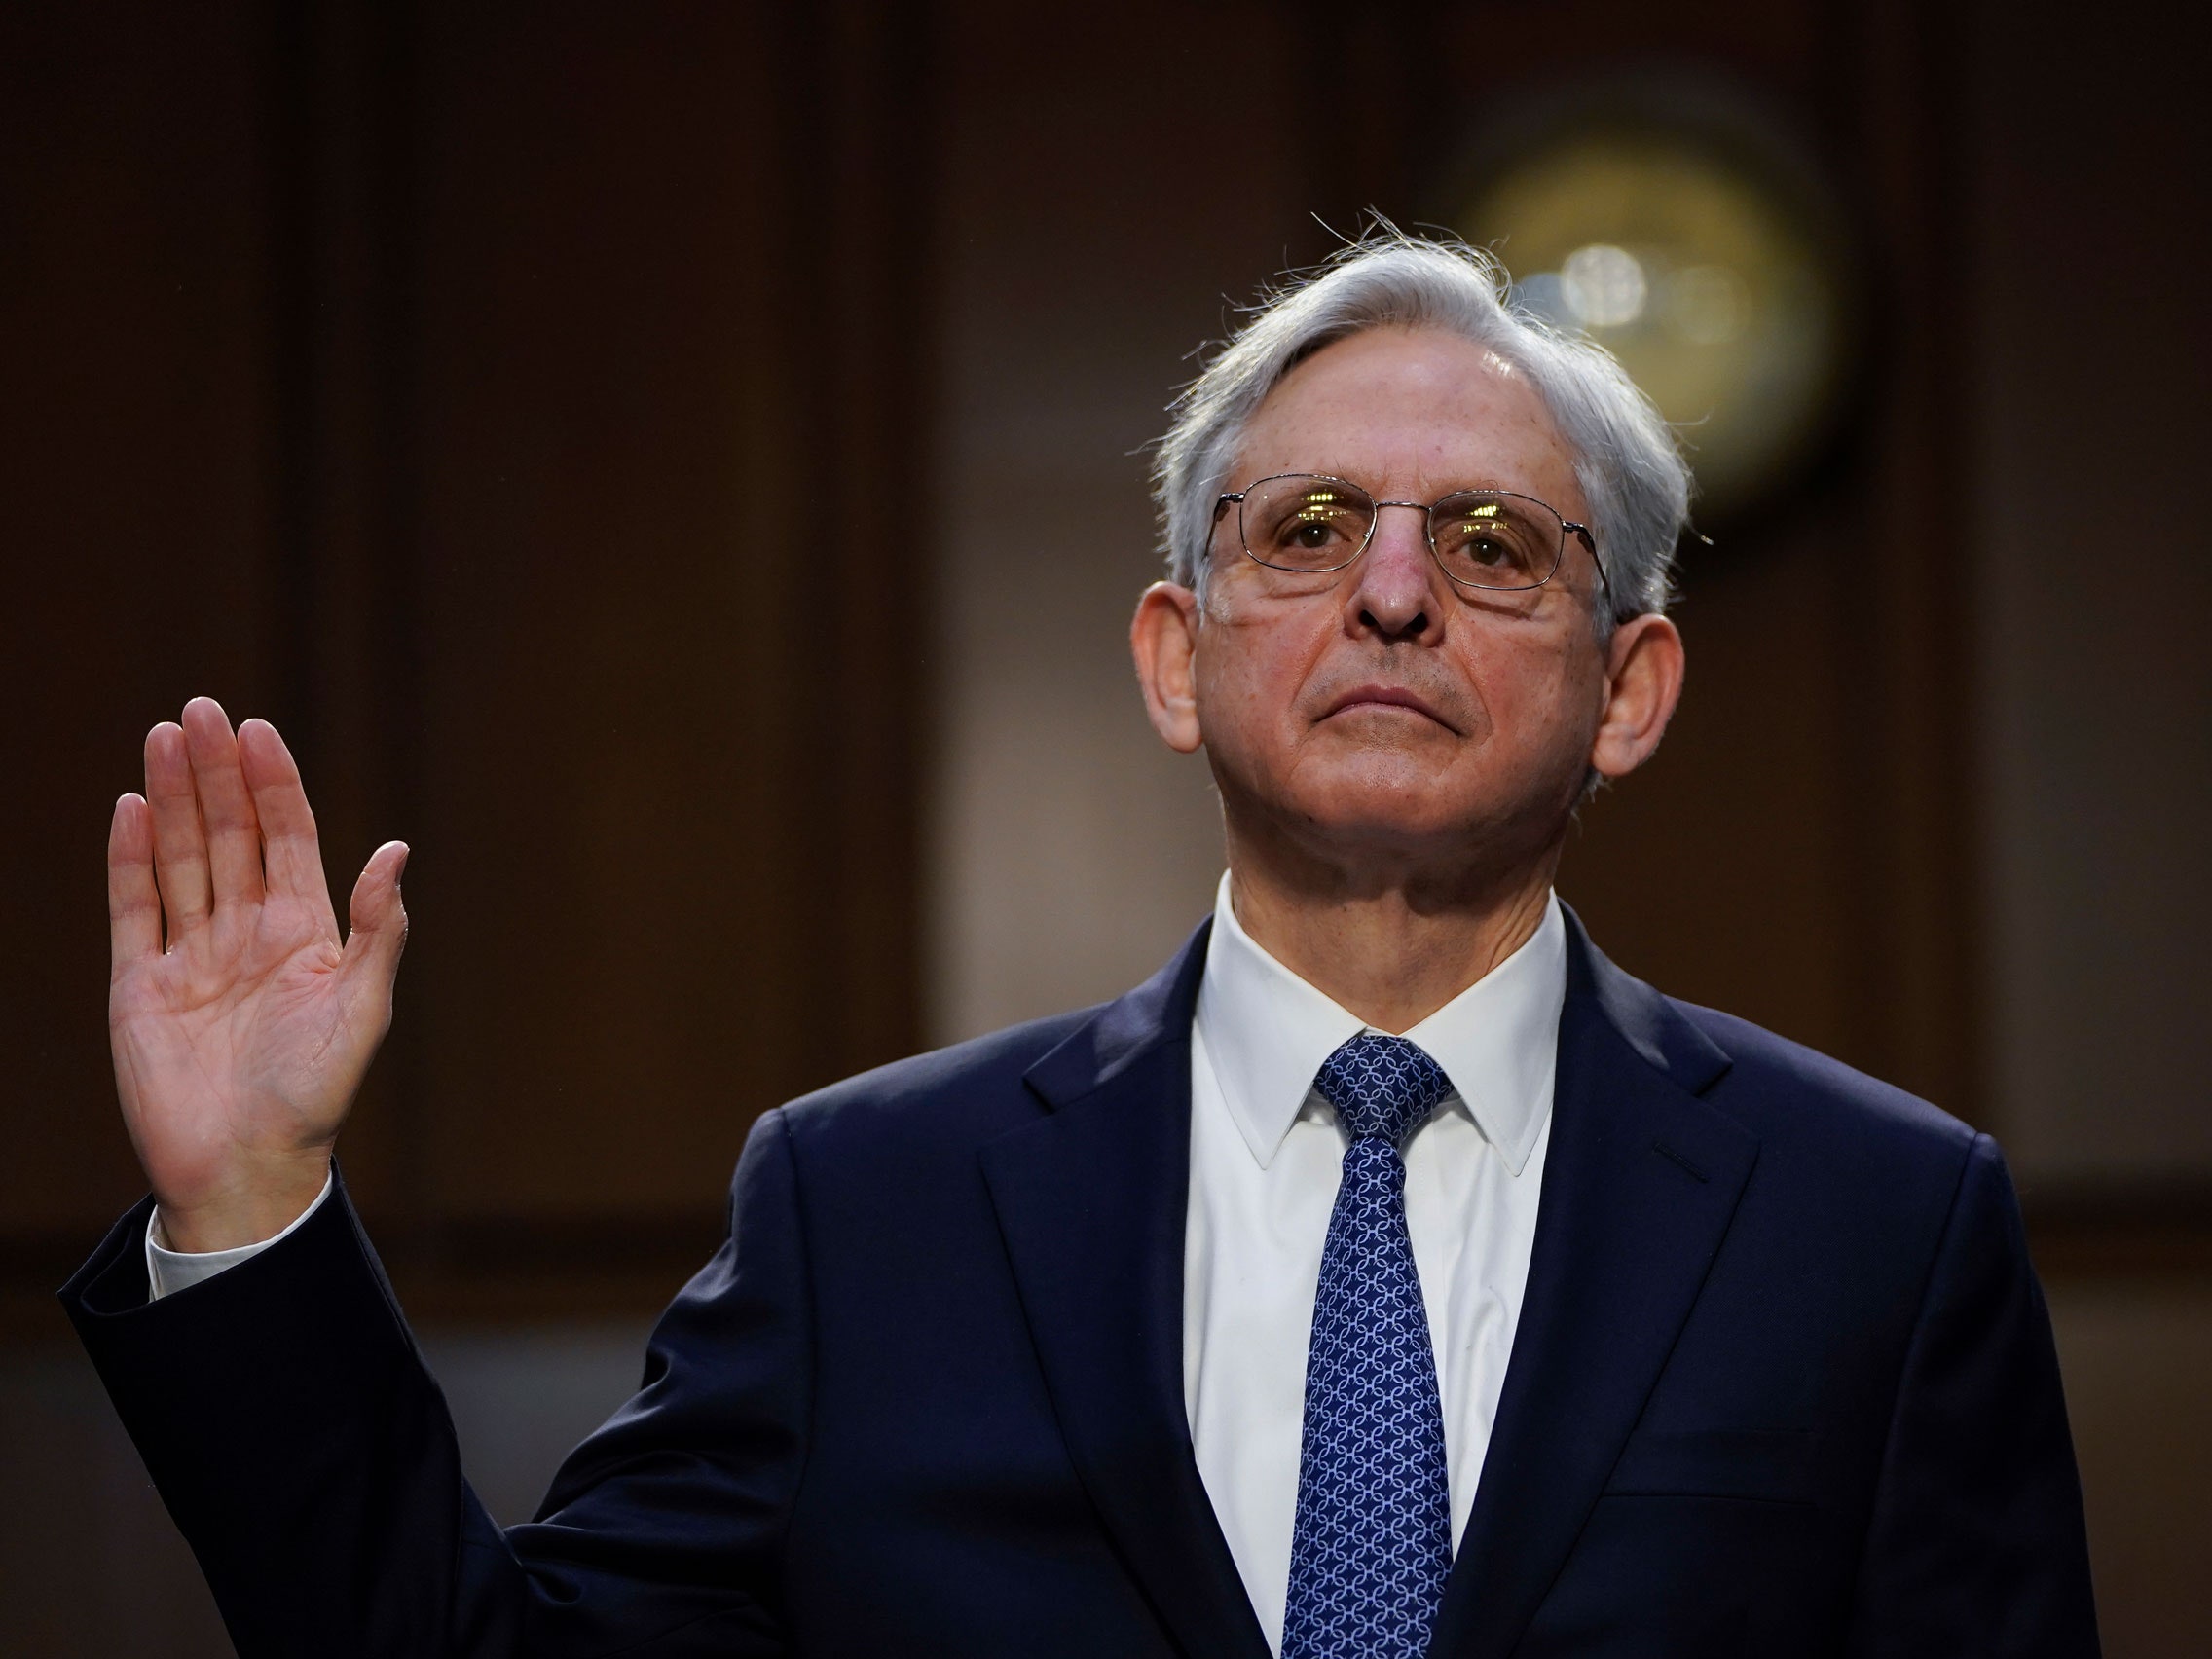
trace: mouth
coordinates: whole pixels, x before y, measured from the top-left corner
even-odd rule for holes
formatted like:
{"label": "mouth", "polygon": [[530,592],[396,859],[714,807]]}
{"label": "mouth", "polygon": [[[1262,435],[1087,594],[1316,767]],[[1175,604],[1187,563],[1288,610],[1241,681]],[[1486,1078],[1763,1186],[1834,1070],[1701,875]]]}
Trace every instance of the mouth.
{"label": "mouth", "polygon": [[1448,730],[1457,729],[1430,703],[1403,687],[1367,684],[1349,688],[1331,703],[1322,716],[1324,720],[1343,714],[1380,709],[1395,709],[1425,718]]}

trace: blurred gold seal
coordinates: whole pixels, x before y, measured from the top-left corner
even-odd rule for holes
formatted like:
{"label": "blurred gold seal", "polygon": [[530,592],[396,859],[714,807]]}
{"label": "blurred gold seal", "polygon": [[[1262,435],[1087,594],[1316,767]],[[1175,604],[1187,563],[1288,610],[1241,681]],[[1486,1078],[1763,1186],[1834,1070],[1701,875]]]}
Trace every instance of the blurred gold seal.
{"label": "blurred gold seal", "polygon": [[1501,258],[1521,302],[1565,330],[1583,332],[1611,350],[1680,432],[1698,480],[1700,523],[1729,522],[1758,509],[1797,475],[1832,427],[1848,383],[1858,321],[1854,268],[1841,214],[1814,169],[1778,123],[1712,87],[1648,81],[1564,90],[1503,114],[1481,129],[1446,188],[1452,229]]}

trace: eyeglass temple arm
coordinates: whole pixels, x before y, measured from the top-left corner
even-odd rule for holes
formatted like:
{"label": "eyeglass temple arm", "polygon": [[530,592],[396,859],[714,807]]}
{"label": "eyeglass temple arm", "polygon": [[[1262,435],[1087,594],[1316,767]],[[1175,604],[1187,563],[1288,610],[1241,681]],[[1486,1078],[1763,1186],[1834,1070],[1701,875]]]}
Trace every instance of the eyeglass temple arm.
{"label": "eyeglass temple arm", "polygon": [[1571,521],[1563,521],[1563,529],[1576,535],[1590,552],[1603,587],[1608,598],[1611,597],[1609,580],[1603,559],[1599,556],[1593,534],[1587,526]]}

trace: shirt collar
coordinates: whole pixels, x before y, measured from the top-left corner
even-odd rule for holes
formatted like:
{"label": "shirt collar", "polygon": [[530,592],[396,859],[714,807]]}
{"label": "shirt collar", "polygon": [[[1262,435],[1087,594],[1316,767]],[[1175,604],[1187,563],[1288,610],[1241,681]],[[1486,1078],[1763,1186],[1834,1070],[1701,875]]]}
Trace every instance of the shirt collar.
{"label": "shirt collar", "polygon": [[[1306,1103],[1321,1063],[1342,1044],[1369,1027],[1274,959],[1245,932],[1234,913],[1227,873],[1221,879],[1195,1019],[1229,1111],[1258,1163],[1269,1165]],[[1552,894],[1534,935],[1511,956],[1404,1035],[1435,1059],[1455,1087],[1454,1104],[1462,1107],[1517,1177],[1524,1167],[1551,1105],[1558,1027],[1566,987],[1566,928],[1558,899]]]}

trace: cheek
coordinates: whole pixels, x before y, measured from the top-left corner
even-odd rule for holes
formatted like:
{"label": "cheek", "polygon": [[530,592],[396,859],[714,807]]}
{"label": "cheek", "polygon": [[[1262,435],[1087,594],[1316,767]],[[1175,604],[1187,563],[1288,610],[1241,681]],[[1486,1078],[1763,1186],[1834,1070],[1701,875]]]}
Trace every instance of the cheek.
{"label": "cheek", "polygon": [[1585,761],[1599,723],[1595,666],[1566,646],[1531,643],[1479,669],[1474,679],[1491,719],[1493,732],[1512,751],[1538,757],[1573,750],[1572,762],[1577,768]]}
{"label": "cheek", "polygon": [[1195,669],[1200,725],[1207,727],[1209,747],[1218,740],[1248,749],[1261,732],[1288,721],[1314,656],[1314,645],[1296,613],[1276,614],[1276,608],[1245,598],[1210,606],[1201,633]]}

